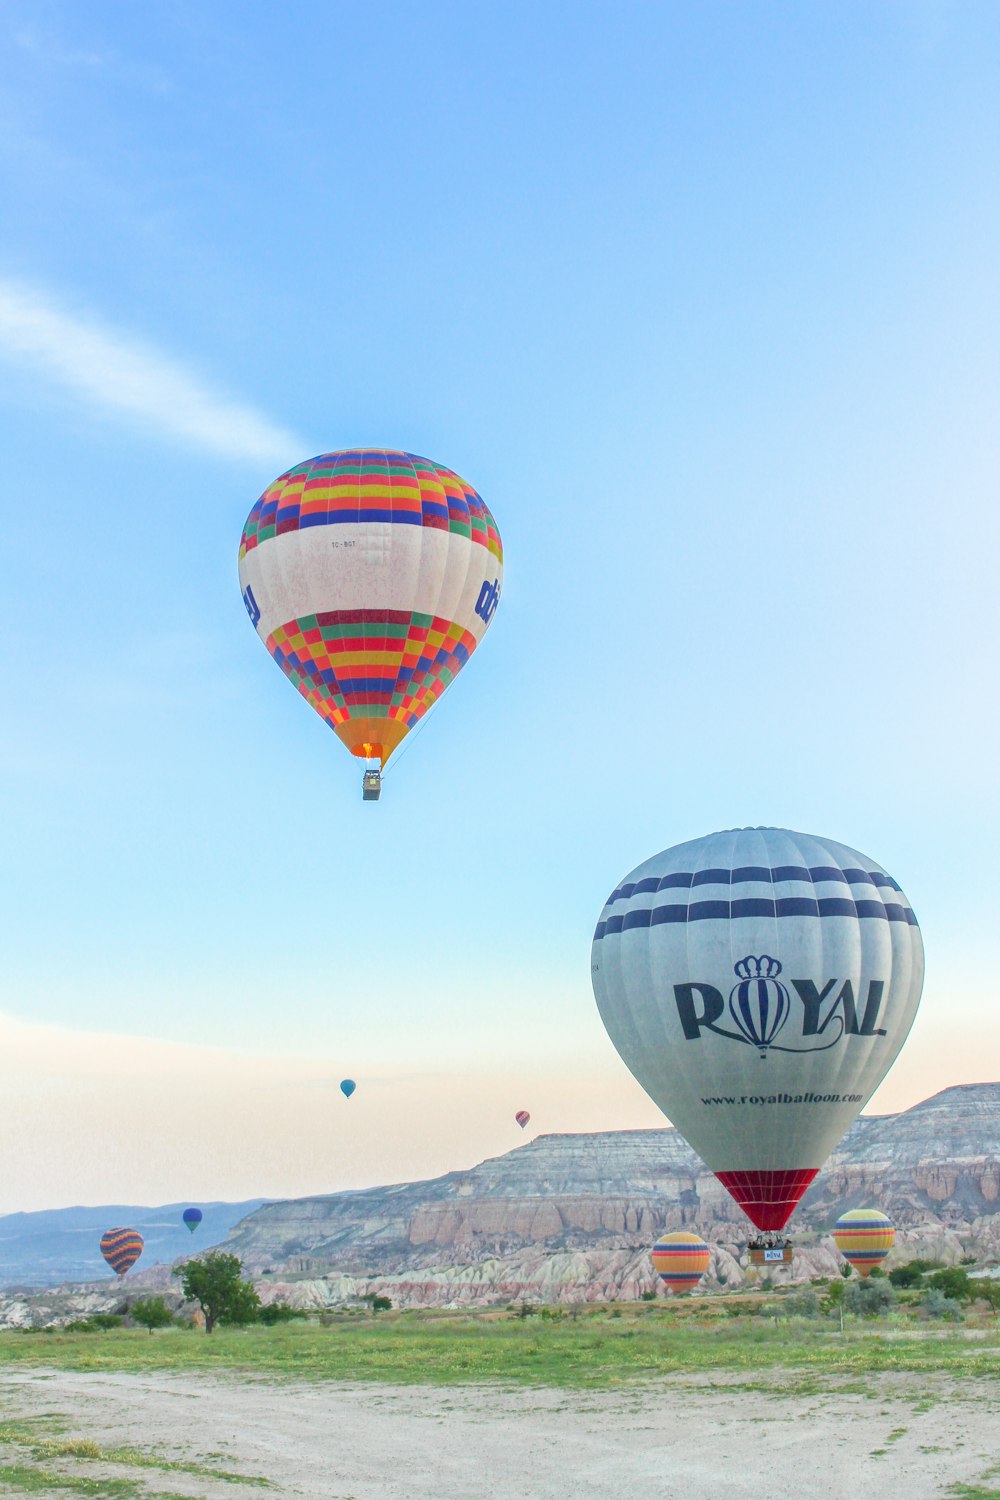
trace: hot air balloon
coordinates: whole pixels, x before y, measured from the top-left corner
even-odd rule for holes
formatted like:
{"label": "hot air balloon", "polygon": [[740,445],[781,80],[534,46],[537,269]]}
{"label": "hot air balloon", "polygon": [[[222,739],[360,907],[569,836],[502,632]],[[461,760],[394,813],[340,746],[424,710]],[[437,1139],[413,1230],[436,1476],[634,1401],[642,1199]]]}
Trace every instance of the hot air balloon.
{"label": "hot air balloon", "polygon": [[135,1230],[127,1228],[117,1228],[106,1231],[99,1242],[102,1256],[120,1278],[124,1277],[142,1254],[144,1243],[142,1235]]}
{"label": "hot air balloon", "polygon": [[526,1127],[530,1120],[530,1115],[528,1111],[524,1110],[520,1110],[515,1113],[515,1120],[522,1130]]}
{"label": "hot air balloon", "polygon": [[190,1232],[193,1233],[202,1221],[203,1217],[202,1211],[196,1207],[187,1207],[182,1214],[182,1220]]}
{"label": "hot air balloon", "polygon": [[903,1045],[918,1005],[923,979],[923,944],[914,914],[896,881],[870,859],[839,843],[778,829],[762,828],[721,832],[667,850],[638,867],[612,892],[598,922],[592,948],[592,978],[600,1014],[615,1046],[631,1072],[761,1231],[782,1229],[832,1148],[880,1083]]}
{"label": "hot air balloon", "polygon": [[656,1241],[651,1253],[654,1267],[671,1292],[677,1294],[691,1291],[701,1279],[708,1267],[710,1259],[710,1248],[697,1234],[679,1231],[666,1234]]}
{"label": "hot air balloon", "polygon": [[351,1079],[345,1079],[340,1082],[339,1087],[344,1096],[349,1099],[355,1091],[357,1086],[355,1081]]}
{"label": "hot air balloon", "polygon": [[255,629],[280,668],[353,755],[371,763],[362,781],[366,801],[379,798],[381,769],[403,739],[452,682],[484,636],[499,602],[502,583],[502,545],[493,517],[477,492],[450,470],[428,459],[395,450],[356,449],[323,454],[287,470],[259,497],[245,524],[239,551],[239,577],[244,603]]}
{"label": "hot air balloon", "polygon": [[895,1240],[895,1227],[892,1220],[882,1212],[871,1209],[857,1209],[844,1213],[836,1222],[833,1236],[837,1248],[844,1257],[858,1272],[864,1278],[889,1255]]}

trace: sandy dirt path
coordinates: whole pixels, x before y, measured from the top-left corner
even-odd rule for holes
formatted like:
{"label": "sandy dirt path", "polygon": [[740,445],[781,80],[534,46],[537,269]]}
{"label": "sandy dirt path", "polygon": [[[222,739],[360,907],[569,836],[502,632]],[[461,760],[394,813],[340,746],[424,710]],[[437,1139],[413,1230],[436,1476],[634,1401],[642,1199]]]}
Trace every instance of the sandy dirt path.
{"label": "sandy dirt path", "polygon": [[[324,1500],[481,1500],[755,1500],[805,1491],[818,1498],[878,1492],[920,1500],[949,1496],[961,1482],[1000,1495],[1000,1437],[1000,1402],[996,1383],[904,1375],[872,1378],[864,1395],[856,1379],[818,1394],[794,1394],[795,1377],[787,1376],[785,1393],[749,1391],[727,1377],[671,1377],[617,1392],[325,1384],[297,1385],[193,1375],[80,1374],[37,1371],[4,1374],[0,1387],[2,1417],[58,1416],[66,1434],[96,1440],[104,1449],[128,1445],[175,1460],[227,1469],[271,1482],[266,1490],[175,1471],[131,1470],[153,1492],[215,1500],[258,1494]],[[124,1469],[57,1459],[52,1472],[122,1476]]]}

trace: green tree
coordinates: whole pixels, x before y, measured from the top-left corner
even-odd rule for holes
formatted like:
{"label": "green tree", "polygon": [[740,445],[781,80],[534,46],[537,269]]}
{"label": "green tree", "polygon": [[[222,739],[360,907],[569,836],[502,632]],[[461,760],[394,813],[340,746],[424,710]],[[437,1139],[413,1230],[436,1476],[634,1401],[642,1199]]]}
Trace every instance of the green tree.
{"label": "green tree", "polygon": [[957,1301],[969,1301],[975,1294],[975,1285],[971,1282],[967,1272],[960,1267],[954,1266],[934,1272],[928,1279],[927,1285],[932,1289],[940,1291],[947,1297]]}
{"label": "green tree", "polygon": [[169,1326],[173,1321],[173,1313],[167,1306],[163,1295],[140,1297],[130,1309],[130,1317],[136,1322],[146,1327],[151,1335],[154,1329]]}
{"label": "green tree", "polygon": [[1000,1313],[1000,1280],[993,1278],[979,1278],[975,1283],[975,1297],[986,1302],[995,1317]]}
{"label": "green tree", "polygon": [[894,1268],[888,1273],[888,1279],[896,1289],[906,1289],[915,1287],[921,1283],[924,1272],[924,1267],[920,1261],[910,1261]]}
{"label": "green tree", "polygon": [[237,1256],[216,1249],[174,1268],[173,1274],[179,1277],[185,1297],[197,1303],[205,1318],[206,1333],[212,1333],[217,1323],[239,1325],[256,1321],[260,1314],[260,1300],[252,1283],[242,1278],[242,1263]]}

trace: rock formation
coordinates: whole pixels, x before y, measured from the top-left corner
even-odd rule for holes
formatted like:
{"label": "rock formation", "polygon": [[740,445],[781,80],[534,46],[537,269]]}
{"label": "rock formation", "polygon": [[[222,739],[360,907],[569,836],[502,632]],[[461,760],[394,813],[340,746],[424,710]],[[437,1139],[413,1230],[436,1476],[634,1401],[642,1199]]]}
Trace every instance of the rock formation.
{"label": "rock formation", "polygon": [[[373,1292],[390,1296],[396,1305],[457,1305],[634,1297],[655,1287],[647,1247],[664,1230],[693,1227],[714,1247],[708,1282],[738,1284],[746,1277],[746,1219],[674,1129],[542,1137],[473,1169],[418,1183],[267,1204],[236,1226],[227,1244],[270,1292],[310,1306],[328,1305]],[[775,1281],[835,1273],[840,1262],[831,1239],[832,1222],[847,1208],[876,1203],[896,1220],[903,1259],[919,1254],[951,1263],[970,1253],[987,1262],[1000,1256],[1000,1083],[952,1087],[900,1115],[860,1117],[831,1157],[792,1220],[797,1255],[791,1269],[775,1272]]]}

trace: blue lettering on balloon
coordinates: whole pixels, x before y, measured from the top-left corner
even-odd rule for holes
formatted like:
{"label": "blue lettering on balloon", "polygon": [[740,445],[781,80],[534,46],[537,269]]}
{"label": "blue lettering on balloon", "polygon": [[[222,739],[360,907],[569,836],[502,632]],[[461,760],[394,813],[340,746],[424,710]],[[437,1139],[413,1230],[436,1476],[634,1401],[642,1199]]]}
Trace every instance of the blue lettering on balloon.
{"label": "blue lettering on balloon", "polygon": [[243,600],[248,614],[255,629],[259,622],[261,611],[254,597],[251,587],[248,585],[243,593]]}
{"label": "blue lettering on balloon", "polygon": [[483,582],[475,608],[475,613],[488,625],[494,614],[500,598],[499,581],[496,577],[491,585],[487,580]]}

